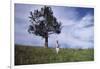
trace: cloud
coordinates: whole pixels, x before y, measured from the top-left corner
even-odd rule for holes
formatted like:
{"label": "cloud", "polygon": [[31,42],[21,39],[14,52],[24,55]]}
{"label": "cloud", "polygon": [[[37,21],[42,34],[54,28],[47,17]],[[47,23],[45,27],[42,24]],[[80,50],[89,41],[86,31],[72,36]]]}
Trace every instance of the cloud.
{"label": "cloud", "polygon": [[[64,26],[66,27],[62,30],[65,31],[58,36],[59,40],[63,42],[63,44],[64,44],[74,47],[86,48],[90,48],[93,47],[94,33],[93,29],[94,31],[93,23],[93,15],[88,14],[84,16],[81,20],[77,21],[76,22],[78,23],[74,24],[75,21],[73,21],[73,25],[72,25],[68,27]],[[89,27],[86,27],[87,26]],[[66,31],[67,30],[69,31]]]}
{"label": "cloud", "polygon": [[[93,48],[94,38],[94,14],[89,12],[94,10],[92,9],[93,10],[89,10],[89,8],[79,8],[82,10],[88,10],[83,12],[85,12],[83,15],[81,10],[81,14],[77,9],[79,10],[78,8],[74,7],[62,7],[52,6],[51,9],[52,7],[55,17],[57,17],[57,20],[62,22],[62,26],[63,26],[61,33],[57,35],[58,34],[53,34],[49,36],[49,47],[55,47],[55,43],[57,39],[58,40],[61,47],[78,48]],[[15,44],[31,45],[32,46],[44,46],[44,39],[42,37],[31,34],[28,33],[27,30],[30,23],[29,22],[29,18],[28,20],[29,13],[30,11],[34,11],[35,9],[39,9],[44,6],[25,4],[16,4],[15,7]]]}

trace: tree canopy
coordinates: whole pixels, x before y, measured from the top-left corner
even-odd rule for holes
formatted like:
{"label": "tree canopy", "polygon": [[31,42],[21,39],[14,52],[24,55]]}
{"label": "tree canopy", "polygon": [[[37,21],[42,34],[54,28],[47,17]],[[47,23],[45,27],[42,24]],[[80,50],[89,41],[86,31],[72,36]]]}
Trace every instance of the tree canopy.
{"label": "tree canopy", "polygon": [[58,22],[56,18],[53,14],[53,12],[51,8],[52,7],[45,6],[43,7],[39,10],[34,10],[34,12],[31,11],[30,14],[29,18],[31,23],[29,26],[28,31],[30,33],[34,34],[38,36],[40,36],[44,38],[45,38],[46,41],[44,42],[47,43],[47,47],[48,45],[48,39],[49,35],[54,33],[58,34],[61,33],[61,22]]}

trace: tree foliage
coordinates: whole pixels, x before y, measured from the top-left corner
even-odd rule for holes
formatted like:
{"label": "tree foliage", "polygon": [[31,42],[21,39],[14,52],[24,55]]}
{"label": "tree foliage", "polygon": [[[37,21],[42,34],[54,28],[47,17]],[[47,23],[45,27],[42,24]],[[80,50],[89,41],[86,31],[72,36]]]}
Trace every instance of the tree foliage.
{"label": "tree foliage", "polygon": [[34,10],[34,12],[31,11],[30,14],[29,18],[31,23],[29,26],[28,32],[34,34],[38,36],[40,36],[46,39],[47,43],[48,43],[47,39],[48,41],[48,37],[50,34],[57,33],[57,34],[61,33],[61,22],[58,22],[56,18],[53,14],[53,12],[51,8],[52,7],[45,6],[39,10]]}

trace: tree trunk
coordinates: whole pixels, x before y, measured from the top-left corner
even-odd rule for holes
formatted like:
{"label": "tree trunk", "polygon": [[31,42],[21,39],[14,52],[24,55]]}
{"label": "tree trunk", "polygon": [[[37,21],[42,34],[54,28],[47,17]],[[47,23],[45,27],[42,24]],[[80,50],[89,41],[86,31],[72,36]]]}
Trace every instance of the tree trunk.
{"label": "tree trunk", "polygon": [[48,36],[46,36],[45,39],[45,48],[48,48]]}

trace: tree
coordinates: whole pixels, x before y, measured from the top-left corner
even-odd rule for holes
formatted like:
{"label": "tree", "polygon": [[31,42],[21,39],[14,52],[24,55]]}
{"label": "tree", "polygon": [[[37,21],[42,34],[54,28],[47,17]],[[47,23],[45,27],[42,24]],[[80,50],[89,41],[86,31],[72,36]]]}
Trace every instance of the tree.
{"label": "tree", "polygon": [[28,32],[34,34],[38,36],[40,36],[44,38],[45,38],[45,45],[46,49],[48,46],[48,38],[50,34],[57,33],[57,34],[61,33],[61,22],[58,22],[55,16],[53,16],[53,12],[51,8],[52,7],[45,6],[39,10],[34,10],[34,12],[31,11],[30,14],[29,19],[31,20],[28,20],[32,23],[29,25]]}

